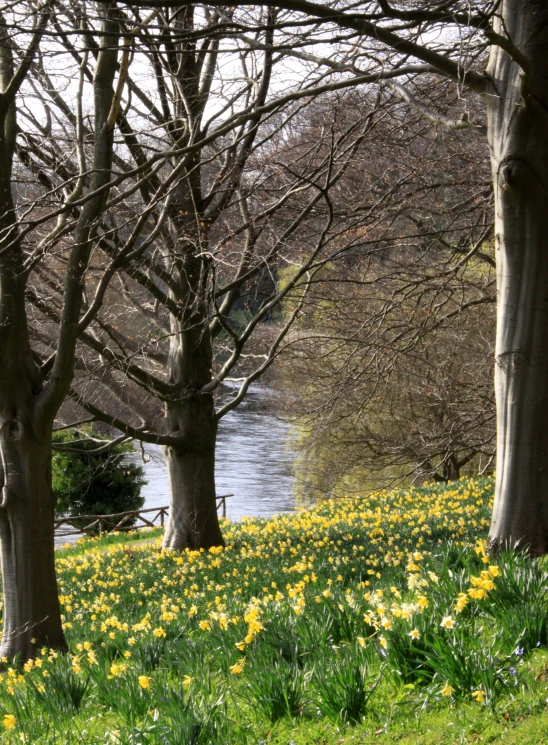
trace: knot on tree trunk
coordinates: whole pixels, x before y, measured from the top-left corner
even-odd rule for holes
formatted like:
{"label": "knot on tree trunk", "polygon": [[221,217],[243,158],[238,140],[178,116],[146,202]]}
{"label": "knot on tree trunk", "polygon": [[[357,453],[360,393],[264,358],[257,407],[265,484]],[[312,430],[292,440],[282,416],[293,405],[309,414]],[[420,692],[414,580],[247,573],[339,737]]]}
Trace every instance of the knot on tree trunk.
{"label": "knot on tree trunk", "polygon": [[515,183],[516,178],[519,171],[519,164],[511,161],[504,164],[501,169],[501,185],[503,189],[505,189],[511,186]]}
{"label": "knot on tree trunk", "polygon": [[525,353],[518,349],[514,350],[507,350],[498,355],[496,359],[497,364],[506,374],[515,374],[521,372],[530,363]]}
{"label": "knot on tree trunk", "polygon": [[24,429],[22,423],[16,419],[12,419],[5,422],[2,426],[3,433],[5,434],[5,437],[12,441],[17,441],[21,439],[23,435]]}
{"label": "knot on tree trunk", "polygon": [[531,194],[538,193],[540,188],[540,194],[546,196],[548,189],[537,167],[539,165],[535,161],[513,153],[510,153],[501,160],[498,169],[498,183],[500,188],[505,192],[517,191]]}
{"label": "knot on tree trunk", "polygon": [[502,189],[505,190],[515,187],[518,180],[527,164],[523,162],[523,158],[516,154],[511,153],[504,157],[499,166],[499,184]]}

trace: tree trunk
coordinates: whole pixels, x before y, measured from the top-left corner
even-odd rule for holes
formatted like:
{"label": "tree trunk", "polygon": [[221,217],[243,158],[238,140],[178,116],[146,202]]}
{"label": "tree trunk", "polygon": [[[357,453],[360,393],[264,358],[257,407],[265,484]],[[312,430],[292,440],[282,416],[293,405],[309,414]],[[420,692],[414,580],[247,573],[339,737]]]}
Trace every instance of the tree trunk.
{"label": "tree trunk", "polygon": [[212,348],[205,297],[207,264],[202,257],[194,257],[188,247],[183,256],[178,274],[180,294],[184,307],[182,318],[170,317],[172,334],[169,359],[169,381],[178,391],[176,399],[165,403],[165,432],[181,439],[181,447],[163,447],[170,480],[170,510],[164,538],[164,548],[175,550],[207,548],[224,545],[216,510],[215,475],[215,453],[217,426],[213,394],[200,392],[203,386],[211,380],[213,361]]}
{"label": "tree trunk", "polygon": [[[168,364],[169,382],[178,393],[165,404],[165,432],[181,439],[181,447],[163,447],[170,480],[170,511],[164,539],[164,548],[177,550],[207,548],[225,545],[217,518],[214,470],[217,422],[212,393],[201,393],[202,388],[212,379],[213,357],[209,318],[209,281],[210,258],[207,252],[208,239],[206,221],[201,210],[200,159],[196,159],[174,190],[170,221],[172,228],[172,243],[166,246],[166,263],[170,268],[171,279],[170,296],[181,308],[180,316],[170,315],[171,340]],[[199,103],[195,88],[197,80],[193,53],[183,55],[184,76],[190,102]],[[182,121],[185,115],[182,108],[179,113]]]}
{"label": "tree trunk", "polygon": [[[93,246],[92,236],[107,199],[111,165],[114,123],[120,100],[115,101],[113,83],[117,65],[117,50],[120,28],[109,3],[99,3],[102,19],[101,42],[94,73],[95,132],[91,192],[104,189],[86,202],[79,215],[74,241],[67,265],[58,342],[48,380],[44,386],[44,373],[31,350],[25,302],[26,285],[32,265],[29,254],[25,254],[19,240],[18,220],[12,194],[12,171],[17,129],[16,93],[30,65],[40,39],[40,34],[15,70],[12,45],[4,21],[0,16],[0,489],[0,546],[4,608],[0,656],[30,658],[41,645],[67,649],[62,628],[55,573],[54,548],[54,499],[51,482],[51,438],[54,419],[69,389],[72,379],[85,273]],[[47,14],[40,21],[45,29]]]}
{"label": "tree trunk", "polygon": [[[17,218],[11,192],[11,176],[16,126],[15,105],[13,101],[7,110],[0,105],[0,548],[3,594],[3,622],[0,657],[14,658],[17,654],[23,661],[33,656],[37,647],[46,646],[67,649],[61,622],[54,563],[53,509],[54,499],[51,484],[51,435],[54,417],[45,416],[40,406],[43,389],[43,375],[33,356],[29,340],[25,303],[25,289],[27,274],[22,250],[18,240]],[[0,91],[4,91],[13,71],[10,49],[0,33]]]}
{"label": "tree trunk", "polygon": [[0,431],[0,452],[2,460],[3,484],[0,508],[0,537],[4,606],[4,618],[0,657],[5,656],[11,659],[17,655],[24,661],[33,656],[36,649],[44,646],[66,649],[60,614],[54,560],[54,497],[51,485],[51,437],[38,438],[34,432],[31,418],[17,416],[14,419],[3,416]]}
{"label": "tree trunk", "polygon": [[457,458],[454,454],[451,454],[443,466],[443,481],[448,482],[460,479],[460,471],[459,464]]}
{"label": "tree trunk", "polygon": [[185,433],[185,444],[180,448],[164,447],[164,453],[169,475],[170,487],[170,510],[164,538],[164,548],[177,550],[207,548],[224,545],[217,516],[214,466],[217,423],[215,417],[212,396],[197,394],[178,405],[168,405],[166,417],[170,425],[169,430],[173,433]]}
{"label": "tree trunk", "polygon": [[497,403],[497,484],[490,536],[491,545],[520,544],[534,553],[546,553],[548,549],[548,233],[546,221],[548,214],[548,31],[548,10],[544,1],[505,0],[500,8],[501,20],[496,31],[509,38],[528,60],[530,70],[527,75],[500,47],[493,47],[488,68],[497,93],[487,96],[488,125],[495,193],[495,225],[497,260],[498,306],[495,383]]}

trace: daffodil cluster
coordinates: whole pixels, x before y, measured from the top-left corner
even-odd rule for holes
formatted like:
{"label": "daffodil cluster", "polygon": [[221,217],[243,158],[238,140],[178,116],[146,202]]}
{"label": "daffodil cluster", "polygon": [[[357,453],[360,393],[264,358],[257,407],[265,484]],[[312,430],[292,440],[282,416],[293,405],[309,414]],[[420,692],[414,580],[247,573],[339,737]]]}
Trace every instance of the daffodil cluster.
{"label": "daffodil cluster", "polygon": [[[25,701],[46,713],[65,688],[71,692],[62,717],[81,710],[112,718],[114,732],[152,717],[156,727],[168,726],[169,697],[204,697],[210,688],[232,689],[234,701],[254,690],[259,698],[268,678],[264,665],[274,665],[278,678],[295,663],[290,675],[302,677],[302,690],[315,685],[315,670],[327,664],[342,665],[346,649],[367,659],[367,665],[401,681],[422,681],[447,697],[463,694],[480,704],[493,695],[490,686],[471,673],[466,684],[459,683],[459,671],[443,667],[443,654],[430,652],[442,643],[450,656],[457,649],[468,649],[466,639],[478,636],[488,645],[496,636],[496,623],[490,620],[502,571],[487,557],[484,542],[493,490],[493,479],[463,480],[443,488],[436,486],[381,492],[366,498],[325,502],[315,508],[268,519],[245,519],[238,523],[222,522],[227,547],[177,553],[162,550],[159,541],[134,546],[120,545],[101,550],[94,541],[60,552],[57,559],[61,608],[70,651],[68,657],[47,649],[21,667],[7,661],[0,677],[0,706],[4,706],[4,730],[25,735],[18,713]],[[29,741],[40,742],[35,730]],[[316,696],[328,695],[319,686]],[[471,642],[469,659],[476,650]]]}

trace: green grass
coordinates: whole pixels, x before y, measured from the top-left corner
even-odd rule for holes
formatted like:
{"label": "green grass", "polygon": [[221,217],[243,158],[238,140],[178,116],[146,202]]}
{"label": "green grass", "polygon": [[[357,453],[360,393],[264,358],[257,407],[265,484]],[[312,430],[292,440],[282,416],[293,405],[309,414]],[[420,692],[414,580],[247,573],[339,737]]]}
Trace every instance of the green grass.
{"label": "green grass", "polygon": [[66,543],[59,547],[56,551],[58,557],[79,556],[89,552],[94,548],[98,550],[123,545],[133,545],[137,543],[159,539],[163,534],[163,529],[159,527],[155,528],[150,528],[146,528],[127,531],[115,531],[91,538],[84,536],[80,537],[73,543]]}
{"label": "green grass", "polygon": [[160,550],[160,541],[144,544],[141,533],[85,541],[57,553],[59,587],[70,656],[44,649],[37,662],[7,670],[0,678],[0,726],[6,716],[2,742],[143,745],[291,745],[386,742],[412,745],[454,743],[548,743],[548,668],[546,598],[548,578],[543,562],[503,553],[494,564],[484,551],[493,485],[491,478],[377,494],[369,499],[328,502],[311,511],[236,524],[222,523],[228,548],[180,555]]}

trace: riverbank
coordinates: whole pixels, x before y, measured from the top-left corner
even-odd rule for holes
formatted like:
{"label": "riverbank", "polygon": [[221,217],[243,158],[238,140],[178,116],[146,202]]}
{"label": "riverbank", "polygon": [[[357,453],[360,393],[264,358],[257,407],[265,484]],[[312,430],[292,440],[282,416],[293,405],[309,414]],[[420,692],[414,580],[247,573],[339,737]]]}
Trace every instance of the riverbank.
{"label": "riverbank", "polygon": [[380,494],[368,500],[346,500],[271,519],[222,522],[228,548],[180,555],[162,552],[156,544],[101,547],[94,541],[58,553],[57,561],[62,607],[71,656],[65,659],[45,649],[38,662],[3,675],[0,682],[0,720],[6,716],[5,742],[166,745],[247,744],[293,745],[384,742],[424,745],[483,742],[548,743],[546,594],[548,582],[542,563],[504,555],[495,564],[483,553],[493,487],[491,478]]}
{"label": "riverbank", "polygon": [[75,538],[72,542],[67,541],[56,548],[56,555],[57,559],[69,556],[73,558],[87,553],[125,546],[130,547],[147,543],[160,539],[163,535],[163,528],[159,527],[155,528],[151,528],[147,527],[139,530],[134,530],[125,532],[115,531],[94,537],[82,536]]}

